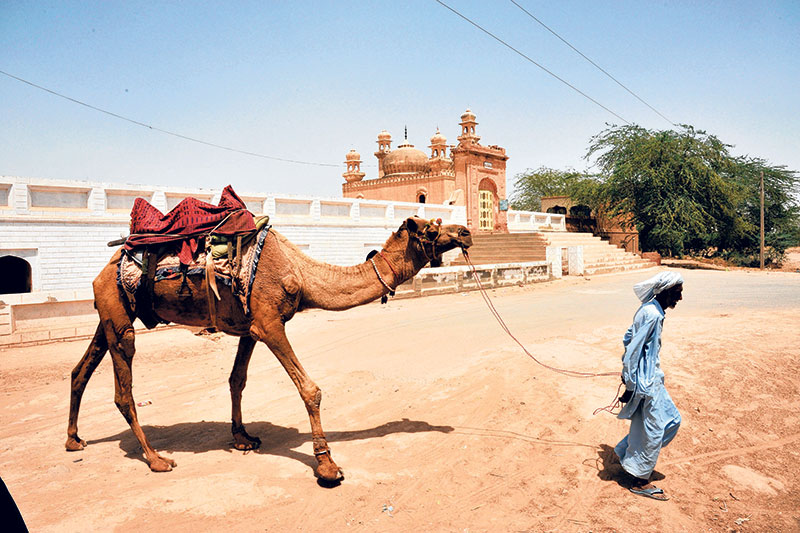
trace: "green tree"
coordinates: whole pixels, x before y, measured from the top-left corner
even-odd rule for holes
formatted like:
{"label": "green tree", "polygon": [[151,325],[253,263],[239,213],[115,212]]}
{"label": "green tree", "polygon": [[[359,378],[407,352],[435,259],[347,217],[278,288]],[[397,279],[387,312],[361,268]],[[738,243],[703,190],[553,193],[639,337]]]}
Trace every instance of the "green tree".
{"label": "green tree", "polygon": [[760,181],[763,173],[764,184],[765,244],[767,251],[767,262],[779,262],[787,248],[800,245],[800,206],[795,195],[800,187],[800,178],[796,172],[789,170],[784,166],[769,165],[763,158],[739,157],[733,161],[733,178],[744,191],[744,198],[739,207],[742,216],[753,223],[754,230],[745,234],[738,241],[731,243],[722,250],[722,255],[743,265],[756,266],[759,262],[760,238],[759,234],[760,216]]}
{"label": "green tree", "polygon": [[643,250],[655,250],[667,255],[681,255],[685,253],[725,254],[752,254],[753,247],[758,245],[759,210],[757,185],[761,170],[765,176],[768,217],[769,243],[779,255],[798,238],[798,203],[791,195],[798,182],[797,174],[782,167],[769,166],[761,159],[732,156],[727,145],[714,136],[685,125],[678,130],[652,131],[635,125],[611,127],[592,138],[586,158],[595,157],[600,170],[598,200],[605,208],[607,213],[629,219],[637,227]]}
{"label": "green tree", "polygon": [[535,170],[529,169],[515,176],[514,191],[511,200],[511,208],[521,210],[541,211],[541,198],[551,196],[568,196],[576,202],[581,203],[594,207],[594,203],[598,182],[586,173],[572,170],[558,170],[545,167],[541,167]]}

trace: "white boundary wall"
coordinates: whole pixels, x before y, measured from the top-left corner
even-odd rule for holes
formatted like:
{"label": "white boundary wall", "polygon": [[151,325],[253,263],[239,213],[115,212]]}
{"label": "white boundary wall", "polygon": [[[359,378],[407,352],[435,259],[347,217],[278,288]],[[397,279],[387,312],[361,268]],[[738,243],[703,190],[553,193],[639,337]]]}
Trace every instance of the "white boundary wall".
{"label": "white boundary wall", "polygon": [[[121,184],[23,178],[0,176],[0,256],[13,255],[24,258],[32,267],[32,291],[77,290],[86,289],[114,252],[106,243],[128,235],[130,209],[136,196],[143,197],[165,213],[184,197],[193,196],[216,204],[222,190],[177,188]],[[236,191],[255,215],[268,214],[273,227],[315,259],[338,265],[353,265],[363,261],[368,251],[379,248],[405,218],[415,215],[425,218],[442,218],[444,223],[466,224],[465,207],[458,206],[285,195]]]}
{"label": "white boundary wall", "polygon": [[[90,284],[114,252],[106,243],[128,235],[130,210],[136,197],[144,198],[165,213],[185,197],[191,196],[217,204],[221,190],[183,188],[0,176],[0,256],[12,255],[23,258],[31,265],[32,294],[0,294],[0,345],[48,341],[92,334],[97,323]],[[444,223],[466,224],[466,207],[426,204],[272,194],[260,192],[236,191],[253,213],[269,215],[271,224],[309,256],[332,264],[351,265],[362,263],[370,250],[379,248],[407,217],[442,218]],[[398,288],[399,298],[476,289],[466,266],[422,270],[416,278]],[[552,279],[561,273],[561,253],[552,265],[547,262],[478,266],[479,275],[487,288]],[[565,231],[563,215],[517,211],[509,211],[510,232]],[[460,252],[455,250],[445,255],[445,263]]]}

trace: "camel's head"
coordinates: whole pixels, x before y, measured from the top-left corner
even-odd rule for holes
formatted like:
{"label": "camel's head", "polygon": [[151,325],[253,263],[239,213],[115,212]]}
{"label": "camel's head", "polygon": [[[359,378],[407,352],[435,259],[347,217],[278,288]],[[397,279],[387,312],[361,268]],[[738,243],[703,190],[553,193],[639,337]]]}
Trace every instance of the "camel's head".
{"label": "camel's head", "polygon": [[397,233],[402,234],[405,230],[408,234],[408,246],[421,260],[423,264],[439,262],[442,254],[455,248],[466,249],[472,245],[472,237],[470,232],[466,227],[456,224],[442,224],[441,219],[435,220],[427,220],[417,217],[410,217],[404,221]]}

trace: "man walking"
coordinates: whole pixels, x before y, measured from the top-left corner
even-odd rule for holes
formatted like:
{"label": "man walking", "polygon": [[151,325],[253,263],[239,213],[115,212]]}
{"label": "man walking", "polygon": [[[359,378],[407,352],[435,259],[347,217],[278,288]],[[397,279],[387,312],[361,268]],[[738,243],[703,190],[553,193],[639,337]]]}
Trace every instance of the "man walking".
{"label": "man walking", "polygon": [[634,291],[642,303],[623,339],[624,348],[622,378],[626,391],[620,399],[624,405],[617,418],[631,420],[629,434],[618,443],[614,450],[631,486],[630,491],[638,495],[664,501],[668,498],[662,489],[650,483],[649,479],[655,467],[661,448],[665,446],[675,437],[682,419],[664,385],[664,375],[660,365],[661,332],[666,309],[674,308],[682,298],[683,277],[673,272],[661,272],[655,276],[634,286]]}

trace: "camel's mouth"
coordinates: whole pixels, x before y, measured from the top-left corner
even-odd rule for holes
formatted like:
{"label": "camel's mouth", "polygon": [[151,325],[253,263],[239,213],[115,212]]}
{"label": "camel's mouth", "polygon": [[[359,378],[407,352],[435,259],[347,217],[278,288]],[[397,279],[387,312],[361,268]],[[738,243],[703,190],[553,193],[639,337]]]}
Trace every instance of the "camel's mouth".
{"label": "camel's mouth", "polygon": [[473,242],[472,236],[470,232],[467,228],[463,227],[457,231],[457,239],[455,239],[456,245],[463,250],[465,250],[472,246]]}

